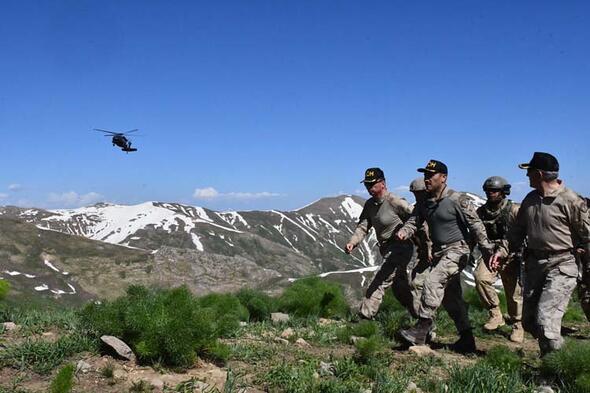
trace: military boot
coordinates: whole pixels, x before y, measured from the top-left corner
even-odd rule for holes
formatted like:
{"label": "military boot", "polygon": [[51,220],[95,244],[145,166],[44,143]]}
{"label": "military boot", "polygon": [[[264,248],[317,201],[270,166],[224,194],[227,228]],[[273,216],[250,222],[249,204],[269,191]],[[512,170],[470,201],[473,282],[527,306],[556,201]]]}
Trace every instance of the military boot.
{"label": "military boot", "polygon": [[404,340],[413,345],[425,345],[429,333],[430,333],[433,322],[432,319],[420,318],[414,327],[407,329],[401,330],[399,334]]}
{"label": "military boot", "polygon": [[460,337],[458,341],[451,345],[451,349],[456,352],[464,354],[476,352],[476,347],[474,337],[470,328],[461,332],[460,333]]}
{"label": "military boot", "polygon": [[501,308],[497,307],[489,310],[489,317],[488,321],[484,324],[483,328],[486,330],[491,331],[498,329],[500,327],[505,325],[505,322],[500,309]]}
{"label": "military boot", "polygon": [[510,341],[517,343],[522,343],[524,340],[524,330],[521,322],[515,322],[512,327],[512,332],[510,336]]}

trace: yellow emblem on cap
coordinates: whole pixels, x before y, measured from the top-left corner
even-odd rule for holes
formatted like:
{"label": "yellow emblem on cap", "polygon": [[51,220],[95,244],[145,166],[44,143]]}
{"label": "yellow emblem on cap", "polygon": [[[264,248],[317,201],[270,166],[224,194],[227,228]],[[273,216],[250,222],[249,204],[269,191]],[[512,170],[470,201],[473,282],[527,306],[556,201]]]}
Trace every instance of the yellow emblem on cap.
{"label": "yellow emblem on cap", "polygon": [[429,162],[426,167],[429,168],[434,168],[436,167],[436,163],[433,161],[429,161]]}
{"label": "yellow emblem on cap", "polygon": [[370,175],[370,177],[374,176],[374,171],[366,171],[366,175],[365,176],[369,177]]}

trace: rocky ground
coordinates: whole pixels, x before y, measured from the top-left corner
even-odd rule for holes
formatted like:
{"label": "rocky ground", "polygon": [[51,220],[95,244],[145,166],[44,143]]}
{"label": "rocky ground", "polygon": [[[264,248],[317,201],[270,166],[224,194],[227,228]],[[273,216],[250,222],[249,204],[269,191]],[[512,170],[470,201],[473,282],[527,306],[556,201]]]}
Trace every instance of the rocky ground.
{"label": "rocky ground", "polygon": [[[503,346],[520,356],[523,369],[527,369],[532,379],[530,386],[548,392],[550,387],[541,387],[544,381],[534,372],[539,366],[537,342],[528,335],[523,344],[516,344],[506,340],[510,329],[504,328],[495,333],[478,333],[477,342],[478,354],[463,355],[450,351],[447,346],[456,338],[452,329],[448,329],[448,316],[443,316],[439,323],[439,336],[430,347],[404,348],[384,333],[382,324],[377,333],[371,331],[377,324],[321,319],[300,320],[275,317],[275,321],[243,324],[235,336],[224,340],[231,350],[228,362],[222,366],[199,360],[191,369],[179,371],[157,366],[141,366],[130,360],[123,359],[104,348],[97,352],[81,352],[66,356],[61,364],[72,363],[76,369],[72,392],[304,392],[309,391],[342,392],[396,392],[445,391],[444,385],[454,367],[465,368],[482,361],[491,348]],[[35,354],[27,353],[22,355],[22,361],[8,361],[6,355],[1,355],[0,392],[47,392],[59,367],[48,369],[34,362]],[[0,347],[7,352],[13,347],[33,342],[57,343],[67,330],[67,325],[55,319],[41,319],[38,315],[20,324],[3,323],[0,338]],[[590,331],[586,323],[579,321],[569,323],[569,340],[588,341]],[[30,351],[38,351],[38,361],[46,356],[40,348],[31,346]],[[378,336],[375,347],[364,345]]]}

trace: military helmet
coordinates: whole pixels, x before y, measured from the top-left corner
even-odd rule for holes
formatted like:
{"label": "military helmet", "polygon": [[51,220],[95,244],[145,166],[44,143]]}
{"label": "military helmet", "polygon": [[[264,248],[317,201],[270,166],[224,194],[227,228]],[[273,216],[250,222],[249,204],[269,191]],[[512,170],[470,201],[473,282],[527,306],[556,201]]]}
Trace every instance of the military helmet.
{"label": "military helmet", "polygon": [[426,191],[425,183],[423,177],[421,177],[413,180],[410,184],[409,189],[412,192]]}
{"label": "military helmet", "polygon": [[494,176],[487,178],[483,184],[483,188],[484,192],[490,190],[501,190],[505,195],[509,195],[511,187],[507,180],[499,176]]}

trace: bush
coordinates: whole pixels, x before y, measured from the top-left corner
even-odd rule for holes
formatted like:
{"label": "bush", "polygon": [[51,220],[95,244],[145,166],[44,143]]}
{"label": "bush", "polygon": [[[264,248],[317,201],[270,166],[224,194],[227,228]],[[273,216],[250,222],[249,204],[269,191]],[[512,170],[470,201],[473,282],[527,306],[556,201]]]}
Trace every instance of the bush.
{"label": "bush", "polygon": [[185,368],[192,365],[197,355],[205,356],[209,353],[216,353],[210,349],[216,347],[216,339],[222,334],[226,334],[239,326],[239,317],[247,318],[247,310],[241,306],[237,298],[230,296],[209,296],[199,299],[195,298],[186,287],[163,290],[151,290],[138,286],[131,286],[126,295],[114,301],[101,304],[90,304],[81,311],[82,324],[91,333],[98,337],[102,335],[113,335],[123,340],[133,349],[141,363],[160,363],[166,366]]}
{"label": "bush", "polygon": [[279,299],[279,309],[298,317],[306,317],[345,318],[349,312],[349,308],[344,296],[343,290],[339,284],[323,280],[317,277],[313,277],[299,280],[285,290]]}
{"label": "bush", "polygon": [[353,336],[363,337],[367,338],[373,336],[379,335],[380,333],[379,325],[375,321],[364,320],[357,324],[352,326],[351,331]]}
{"label": "bush", "polygon": [[374,355],[384,348],[384,344],[380,337],[376,336],[371,336],[371,337],[358,340],[355,344],[356,351],[354,355],[354,359],[359,363],[367,363],[376,356]]}
{"label": "bush", "polygon": [[547,376],[554,377],[566,388],[573,388],[572,384],[580,387],[574,391],[590,391],[590,343],[581,341],[568,341],[562,349],[550,353],[543,358],[541,368],[542,373]]}
{"label": "bush", "polygon": [[3,300],[9,292],[10,286],[8,282],[4,280],[0,280],[0,300]]}
{"label": "bush", "polygon": [[249,320],[253,322],[257,322],[266,320],[270,318],[270,314],[275,310],[275,300],[261,291],[250,289],[241,289],[236,295],[242,305],[247,308],[249,315]]}
{"label": "bush", "polygon": [[53,380],[50,386],[50,393],[67,393],[71,392],[73,385],[73,380],[75,368],[73,364],[68,364],[59,370],[59,371]]}
{"label": "bush", "polygon": [[487,353],[484,362],[498,370],[502,371],[506,373],[517,371],[521,369],[522,364],[522,360],[520,356],[516,353],[512,351],[506,346],[493,346]]}
{"label": "bush", "polygon": [[217,336],[226,337],[231,335],[238,330],[240,321],[247,321],[249,317],[247,308],[241,304],[239,300],[235,295],[229,294],[219,294],[213,293],[200,298],[198,301],[199,306],[207,310],[210,318],[216,322],[215,331]]}

